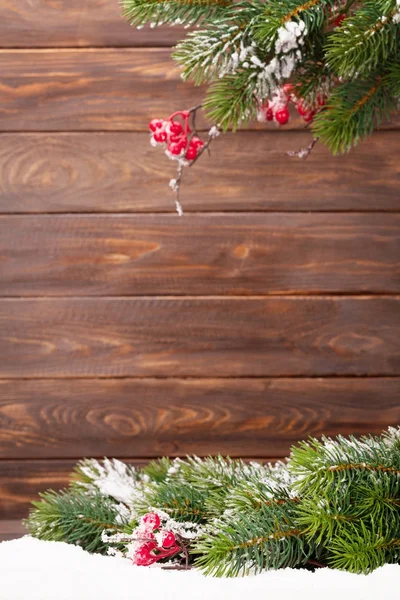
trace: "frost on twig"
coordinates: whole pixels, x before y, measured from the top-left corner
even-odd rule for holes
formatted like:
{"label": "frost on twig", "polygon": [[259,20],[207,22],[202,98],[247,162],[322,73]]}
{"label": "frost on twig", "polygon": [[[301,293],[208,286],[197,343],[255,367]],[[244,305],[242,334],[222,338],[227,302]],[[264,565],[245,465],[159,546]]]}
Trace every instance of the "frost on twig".
{"label": "frost on twig", "polygon": [[311,153],[319,138],[317,137],[312,140],[308,146],[297,151],[290,151],[286,152],[286,155],[290,157],[296,157],[302,159],[306,159]]}
{"label": "frost on twig", "polygon": [[183,175],[185,167],[192,167],[204,152],[209,150],[211,142],[221,133],[217,126],[212,126],[208,132],[208,139],[205,141],[201,139],[196,126],[196,117],[198,110],[203,107],[199,105],[185,111],[178,111],[174,113],[166,120],[158,119],[154,119],[150,122],[149,126],[152,133],[150,140],[151,145],[155,147],[159,145],[163,145],[166,156],[170,159],[177,161],[177,173],[176,178],[172,178],[169,183],[169,186],[175,194],[175,202],[176,210],[179,216],[183,216],[183,210],[180,198],[180,193]]}

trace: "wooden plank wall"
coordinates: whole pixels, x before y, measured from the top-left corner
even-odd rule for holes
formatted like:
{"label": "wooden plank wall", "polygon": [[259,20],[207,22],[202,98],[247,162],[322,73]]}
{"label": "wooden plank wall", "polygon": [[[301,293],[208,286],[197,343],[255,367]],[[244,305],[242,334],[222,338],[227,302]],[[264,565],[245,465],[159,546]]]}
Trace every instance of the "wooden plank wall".
{"label": "wooden plank wall", "polygon": [[285,157],[285,151],[302,147],[311,139],[295,118],[284,131],[258,126],[218,140],[211,160],[204,157],[186,180],[182,195],[186,216],[178,219],[168,185],[174,166],[148,144],[147,120],[197,103],[203,91],[182,83],[170,57],[169,46],[182,35],[182,29],[133,30],[120,19],[118,0],[2,0],[0,10],[0,519],[10,521],[0,527],[0,536],[11,538],[39,490],[64,486],[74,462],[82,456],[117,456],[139,464],[154,456],[219,453],[262,459],[283,457],[296,440],[311,435],[377,432],[400,421],[400,263],[399,118],[347,156],[333,158],[320,146],[305,163]]}

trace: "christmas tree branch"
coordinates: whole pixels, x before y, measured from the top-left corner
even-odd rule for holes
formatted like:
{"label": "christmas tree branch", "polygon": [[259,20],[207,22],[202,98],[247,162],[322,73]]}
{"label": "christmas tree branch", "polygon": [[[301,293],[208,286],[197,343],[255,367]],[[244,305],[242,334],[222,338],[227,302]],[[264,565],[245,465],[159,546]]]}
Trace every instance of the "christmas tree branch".
{"label": "christmas tree branch", "polygon": [[170,0],[166,1],[154,0],[123,0],[123,16],[132,26],[141,27],[149,22],[152,27],[166,23],[170,25],[195,25],[198,21],[203,19],[222,15],[226,9],[231,4],[231,0]]}

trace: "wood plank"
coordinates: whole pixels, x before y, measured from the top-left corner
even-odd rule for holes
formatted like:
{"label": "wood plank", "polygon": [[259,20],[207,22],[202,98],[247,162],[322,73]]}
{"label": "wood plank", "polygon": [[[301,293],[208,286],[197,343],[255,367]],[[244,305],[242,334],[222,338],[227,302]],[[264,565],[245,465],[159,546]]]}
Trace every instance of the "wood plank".
{"label": "wood plank", "polygon": [[[21,519],[27,517],[31,506],[31,502],[38,499],[38,494],[50,489],[57,491],[64,488],[68,485],[71,473],[78,459],[70,459],[68,460],[55,460],[37,461],[33,460],[23,461],[16,461],[0,460],[0,520],[7,520]],[[149,461],[137,461],[127,460],[134,464],[144,464]]]}
{"label": "wood plank", "polygon": [[0,90],[0,131],[102,130],[147,130],[149,120],[156,116],[167,116],[180,108],[188,108],[198,103],[202,96],[202,90],[182,81],[170,57],[170,49],[122,49],[40,50],[0,50],[1,85]]}
{"label": "wood plank", "polygon": [[180,220],[175,215],[159,216],[82,216],[16,216],[0,217],[1,296],[169,295],[182,295],[314,293],[400,292],[400,215],[370,214],[273,214],[247,215],[192,215]]}
{"label": "wood plank", "polygon": [[[397,157],[400,153],[400,137],[397,132],[376,132],[367,143],[361,144],[349,155],[332,158],[326,148],[317,145],[310,157],[305,161],[284,157],[285,151],[301,148],[309,143],[310,133],[282,132],[278,135],[270,132],[242,132],[223,136],[216,141],[211,159],[205,156],[186,173],[182,190],[182,200],[185,211],[248,211],[252,210],[307,211],[367,210],[371,211],[400,210],[400,168]],[[175,175],[175,166],[165,156],[161,149],[151,148],[146,133],[82,133],[48,134],[21,133],[0,135],[0,213],[69,212],[130,212],[175,211],[172,192],[168,186],[168,180]]]}
{"label": "wood plank", "polygon": [[[27,517],[31,506],[31,502],[38,499],[38,494],[50,488],[57,491],[66,487],[69,482],[71,472],[78,459],[70,459],[64,460],[57,459],[53,460],[34,460],[22,461],[0,460],[0,519],[5,520],[21,519]],[[139,466],[146,464],[148,460],[132,459],[124,459],[125,462]],[[275,462],[276,458],[270,461]]]}
{"label": "wood plank", "polygon": [[0,47],[74,47],[97,46],[171,46],[184,35],[184,30],[180,28],[161,27],[154,29],[147,27],[142,30],[130,27],[121,16],[121,10],[117,0],[59,0],[55,2],[48,0],[2,0],[0,7]]}
{"label": "wood plank", "polygon": [[224,454],[234,457],[278,457],[288,455],[291,446],[303,437],[323,435],[379,433],[386,427],[400,422],[400,378],[270,379],[253,379],[173,379],[159,380],[155,379],[15,380],[0,380],[0,456],[7,459],[64,458],[83,456],[124,456],[144,457]]}
{"label": "wood plank", "polygon": [[23,526],[20,520],[0,520],[0,542],[10,540],[17,539],[26,535],[27,531]]}
{"label": "wood plank", "polygon": [[139,298],[1,299],[0,304],[0,378],[120,376],[150,377],[197,376],[203,377],[260,376],[400,375],[400,297],[366,297],[354,297],[192,298]]}
{"label": "wood plank", "polygon": [[[112,49],[80,49],[4,50],[0,51],[0,131],[93,131],[97,130],[114,131],[147,131],[148,121],[155,117],[166,117],[175,111],[197,105],[204,95],[205,88],[182,82],[178,68],[171,59],[170,50],[153,48],[137,49],[132,48]],[[296,116],[285,129],[304,129],[304,122]],[[258,130],[277,129],[274,125],[255,123],[250,126]],[[394,120],[388,127],[397,129],[400,125],[400,119]],[[199,114],[198,127],[204,127],[205,123]]]}

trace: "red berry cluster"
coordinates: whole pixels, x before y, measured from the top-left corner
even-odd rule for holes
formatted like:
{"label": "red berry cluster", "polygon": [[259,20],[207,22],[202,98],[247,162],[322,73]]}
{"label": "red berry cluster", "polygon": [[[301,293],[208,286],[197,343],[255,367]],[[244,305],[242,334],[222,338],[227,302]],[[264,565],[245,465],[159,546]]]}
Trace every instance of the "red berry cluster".
{"label": "red berry cluster", "polygon": [[180,552],[182,548],[177,542],[175,534],[171,531],[162,528],[161,519],[156,513],[150,512],[143,516],[140,524],[137,530],[139,544],[136,549],[133,558],[133,563],[137,566],[149,566],[162,559],[170,557]]}
{"label": "red berry cluster", "polygon": [[[290,102],[296,106],[298,114],[302,117],[305,122],[311,122],[318,109],[316,108],[311,108],[305,105],[304,100],[295,96],[295,87],[291,84],[285,84],[275,92],[271,100],[267,100],[263,105],[260,110],[258,117],[260,121],[274,121],[279,125],[285,125],[289,122],[290,116],[289,109],[288,107]],[[325,98],[321,96],[318,99],[318,106],[324,106]]]}
{"label": "red berry cluster", "polygon": [[204,146],[204,142],[196,135],[192,135],[192,131],[189,125],[191,113],[188,111],[180,111],[173,113],[167,120],[159,119],[154,119],[149,123],[149,127],[152,134],[151,141],[153,145],[164,144],[166,148],[166,154],[171,158],[184,158],[189,161],[195,160]]}

